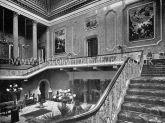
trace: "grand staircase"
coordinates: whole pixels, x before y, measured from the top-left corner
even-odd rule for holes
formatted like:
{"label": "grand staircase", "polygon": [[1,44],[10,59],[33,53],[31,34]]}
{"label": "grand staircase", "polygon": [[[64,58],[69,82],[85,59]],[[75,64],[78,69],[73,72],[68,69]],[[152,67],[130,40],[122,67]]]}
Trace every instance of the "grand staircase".
{"label": "grand staircase", "polygon": [[121,110],[118,115],[117,123],[165,123],[165,65],[144,65],[143,68],[142,72],[141,77],[130,80],[130,83],[126,94],[124,98],[124,101],[121,107]]}

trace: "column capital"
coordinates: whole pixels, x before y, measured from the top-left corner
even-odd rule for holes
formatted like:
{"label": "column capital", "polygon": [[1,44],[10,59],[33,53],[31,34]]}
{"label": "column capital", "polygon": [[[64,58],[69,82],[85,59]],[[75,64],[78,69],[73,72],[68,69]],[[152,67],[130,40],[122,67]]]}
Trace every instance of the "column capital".
{"label": "column capital", "polygon": [[38,22],[34,20],[31,22],[34,24],[38,24]]}
{"label": "column capital", "polygon": [[13,12],[13,16],[16,17],[20,14],[16,12]]}
{"label": "column capital", "polygon": [[89,80],[87,79],[83,79],[83,82],[87,82]]}
{"label": "column capital", "polygon": [[50,27],[48,26],[47,25],[46,30],[49,30],[50,32]]}
{"label": "column capital", "polygon": [[103,79],[100,79],[100,82],[105,82],[107,80]]}

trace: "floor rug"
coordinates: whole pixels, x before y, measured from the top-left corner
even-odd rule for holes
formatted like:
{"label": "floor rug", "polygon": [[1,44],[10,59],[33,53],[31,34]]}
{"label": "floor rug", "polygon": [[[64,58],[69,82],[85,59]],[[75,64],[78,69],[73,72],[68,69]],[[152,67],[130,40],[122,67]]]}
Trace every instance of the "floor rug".
{"label": "floor rug", "polygon": [[45,109],[39,109],[41,110],[37,110],[26,114],[20,115],[22,116],[29,119],[30,118],[34,118],[45,114],[52,111]]}

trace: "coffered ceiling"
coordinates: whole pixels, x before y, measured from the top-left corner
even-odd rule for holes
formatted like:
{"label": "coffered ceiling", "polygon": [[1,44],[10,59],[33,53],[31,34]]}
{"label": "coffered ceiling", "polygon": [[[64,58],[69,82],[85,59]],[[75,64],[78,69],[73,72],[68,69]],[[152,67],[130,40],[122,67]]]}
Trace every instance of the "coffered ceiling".
{"label": "coffered ceiling", "polygon": [[51,20],[55,19],[62,16],[74,11],[82,8],[86,6],[90,5],[99,1],[102,1],[100,0],[5,0],[7,1],[26,10],[43,18],[50,21]]}

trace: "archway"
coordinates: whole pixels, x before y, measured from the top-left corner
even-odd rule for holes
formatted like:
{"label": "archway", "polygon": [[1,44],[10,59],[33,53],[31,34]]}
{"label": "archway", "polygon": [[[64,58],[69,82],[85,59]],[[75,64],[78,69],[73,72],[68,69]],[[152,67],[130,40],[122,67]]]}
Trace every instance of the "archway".
{"label": "archway", "polygon": [[48,94],[49,96],[49,93],[48,93],[50,89],[50,85],[48,80],[44,79],[45,80],[41,80],[39,83],[39,89],[41,97],[41,99],[44,99],[45,100],[49,98]]}

